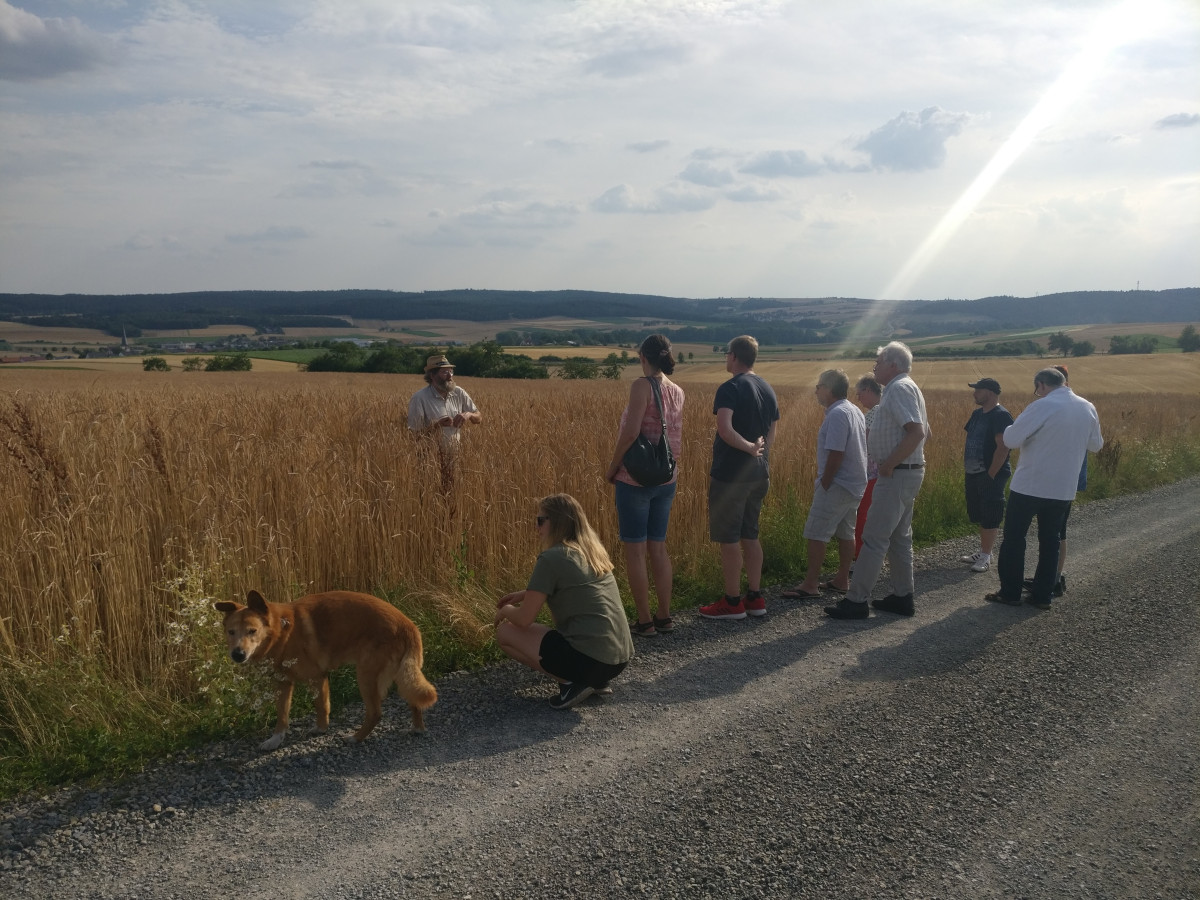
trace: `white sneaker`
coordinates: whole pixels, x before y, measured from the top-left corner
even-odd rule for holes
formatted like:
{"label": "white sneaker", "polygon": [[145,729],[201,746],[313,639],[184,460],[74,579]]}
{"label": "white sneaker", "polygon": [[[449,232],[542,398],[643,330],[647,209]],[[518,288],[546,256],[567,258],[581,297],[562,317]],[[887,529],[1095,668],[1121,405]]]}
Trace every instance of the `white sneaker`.
{"label": "white sneaker", "polygon": [[982,572],[987,570],[990,566],[990,554],[977,554],[977,558],[970,568],[972,572]]}
{"label": "white sneaker", "polygon": [[966,563],[974,563],[978,561],[982,558],[990,558],[990,555],[985,555],[977,551],[977,552],[960,557],[960,561]]}

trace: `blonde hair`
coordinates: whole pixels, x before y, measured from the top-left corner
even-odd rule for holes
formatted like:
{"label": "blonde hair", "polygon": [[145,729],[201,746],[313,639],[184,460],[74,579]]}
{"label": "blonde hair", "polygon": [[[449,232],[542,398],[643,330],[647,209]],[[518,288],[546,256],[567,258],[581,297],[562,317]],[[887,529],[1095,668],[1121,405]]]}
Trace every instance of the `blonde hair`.
{"label": "blonde hair", "polygon": [[570,550],[575,551],[596,577],[604,576],[615,568],[599,537],[591,526],[582,507],[573,496],[563,493],[543,497],[539,504],[540,512],[548,518],[548,541],[550,546],[560,543]]}
{"label": "blonde hair", "polygon": [[759,346],[758,341],[751,335],[742,335],[729,340],[728,349],[740,363],[748,368],[752,368],[756,362]]}

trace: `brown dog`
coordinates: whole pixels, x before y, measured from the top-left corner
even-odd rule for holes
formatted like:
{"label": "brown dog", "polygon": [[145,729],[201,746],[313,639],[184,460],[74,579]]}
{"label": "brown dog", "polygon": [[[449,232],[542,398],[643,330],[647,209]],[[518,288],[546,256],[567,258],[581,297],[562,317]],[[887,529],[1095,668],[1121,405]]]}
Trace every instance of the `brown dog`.
{"label": "brown dog", "polygon": [[278,681],[276,688],[277,720],[273,735],[259,746],[262,751],[279,748],[288,729],[290,705],[296,681],[312,683],[316,696],[317,731],[323,733],[328,729],[330,703],[328,674],[343,664],[354,663],[366,718],[351,740],[361,743],[382,718],[382,701],[393,681],[412,712],[413,731],[424,732],[423,711],[437,702],[436,688],[424,678],[422,640],[417,626],[396,608],[374,596],[343,590],[308,595],[288,604],[268,603],[256,590],[248,591],[246,607],[228,600],[215,603],[216,609],[225,613],[224,627],[231,657],[235,662],[266,661],[273,663]]}

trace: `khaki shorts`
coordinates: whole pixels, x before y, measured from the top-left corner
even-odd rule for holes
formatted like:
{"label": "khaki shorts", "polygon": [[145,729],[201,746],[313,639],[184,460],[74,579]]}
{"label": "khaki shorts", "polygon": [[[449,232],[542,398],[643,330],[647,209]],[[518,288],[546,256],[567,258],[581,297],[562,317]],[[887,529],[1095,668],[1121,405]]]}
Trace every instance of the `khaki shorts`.
{"label": "khaki shorts", "polygon": [[758,538],[761,507],[769,486],[769,479],[735,482],[724,482],[710,477],[708,501],[710,540],[719,543],[737,543],[742,540],[754,540]]}
{"label": "khaki shorts", "polygon": [[840,540],[853,540],[855,535],[855,523],[860,499],[842,486],[834,482],[826,491],[818,481],[814,487],[814,495],[804,529],[804,538],[827,543],[834,535]]}

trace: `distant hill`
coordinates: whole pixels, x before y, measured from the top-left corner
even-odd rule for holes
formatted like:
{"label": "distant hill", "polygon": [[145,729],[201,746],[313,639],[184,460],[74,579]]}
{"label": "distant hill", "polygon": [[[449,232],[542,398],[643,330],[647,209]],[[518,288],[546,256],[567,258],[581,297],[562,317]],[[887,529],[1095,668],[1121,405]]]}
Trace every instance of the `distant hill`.
{"label": "distant hill", "polygon": [[[0,294],[0,319],[39,325],[98,328],[114,335],[138,336],[143,330],[197,329],[220,324],[242,324],[270,334],[288,327],[351,328],[355,319],[404,321],[434,318],[489,322],[559,316],[631,325],[649,322],[693,326],[700,334],[716,327],[750,327],[771,322],[767,343],[828,339],[864,318],[875,306],[870,300],[854,298],[717,298],[697,299],[573,290],[551,291],[462,290],[416,292],[365,290],[311,291],[216,291],[166,294],[100,295]],[[1108,323],[1200,321],[1200,287],[1158,291],[1097,291],[1060,293],[1031,298],[991,297],[973,300],[904,301],[885,304],[886,318],[879,327],[883,333],[901,330],[916,335],[977,331],[985,332]]]}

